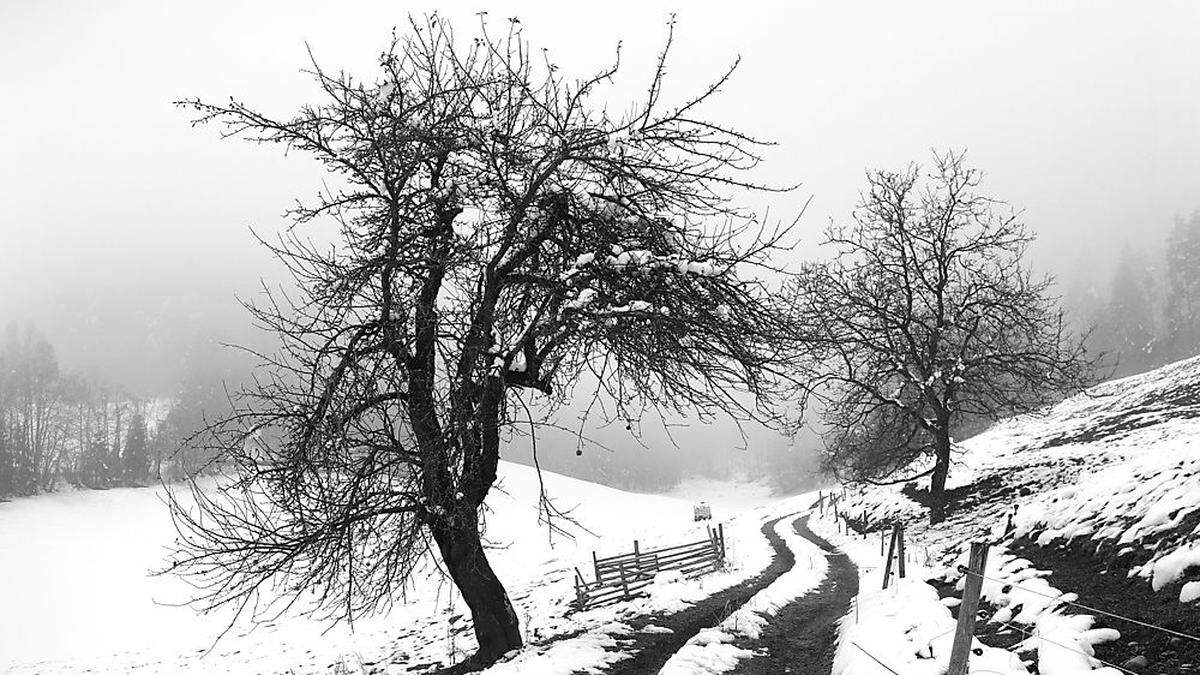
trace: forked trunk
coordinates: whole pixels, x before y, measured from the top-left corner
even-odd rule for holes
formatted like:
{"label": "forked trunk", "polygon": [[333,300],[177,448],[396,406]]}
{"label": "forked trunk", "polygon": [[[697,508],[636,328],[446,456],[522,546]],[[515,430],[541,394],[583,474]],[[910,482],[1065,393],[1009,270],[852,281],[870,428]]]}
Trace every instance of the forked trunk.
{"label": "forked trunk", "polygon": [[948,431],[943,430],[936,434],[935,440],[936,450],[936,459],[930,482],[930,524],[936,524],[941,522],[946,518],[947,500],[945,488],[950,463],[951,443]]}
{"label": "forked trunk", "polygon": [[445,566],[463,597],[470,611],[479,648],[471,660],[471,665],[482,666],[491,664],[509,651],[521,648],[522,640],[517,616],[502,584],[492,569],[486,557],[474,518],[467,518],[467,523],[458,518],[454,524],[440,524],[430,527]]}

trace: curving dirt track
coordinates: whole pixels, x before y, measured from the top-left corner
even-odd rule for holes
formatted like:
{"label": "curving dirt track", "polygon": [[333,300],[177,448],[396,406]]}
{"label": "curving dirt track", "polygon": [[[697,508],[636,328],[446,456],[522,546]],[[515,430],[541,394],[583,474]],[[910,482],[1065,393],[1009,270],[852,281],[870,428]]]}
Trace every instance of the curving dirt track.
{"label": "curving dirt track", "polygon": [[733,672],[740,674],[774,674],[793,673],[803,675],[827,675],[831,672],[836,643],[839,619],[846,615],[852,599],[858,592],[858,570],[849,558],[828,542],[816,535],[807,527],[808,516],[794,522],[795,531],[818,546],[826,553],[829,563],[829,570],[822,584],[815,590],[797,599],[782,609],[764,630],[760,639],[737,645],[758,652],[757,656],[739,663]]}
{"label": "curving dirt track", "polygon": [[793,514],[766,522],[761,529],[774,551],[774,557],[770,565],[758,575],[742,583],[719,592],[685,610],[672,614],[641,617],[630,624],[637,630],[651,623],[671,629],[671,633],[636,633],[636,637],[622,645],[621,650],[631,652],[633,656],[613,664],[602,672],[612,675],[642,675],[656,672],[692,637],[702,629],[714,626],[793,566],[795,557],[786,544],[774,531],[775,525],[781,520],[798,517]]}

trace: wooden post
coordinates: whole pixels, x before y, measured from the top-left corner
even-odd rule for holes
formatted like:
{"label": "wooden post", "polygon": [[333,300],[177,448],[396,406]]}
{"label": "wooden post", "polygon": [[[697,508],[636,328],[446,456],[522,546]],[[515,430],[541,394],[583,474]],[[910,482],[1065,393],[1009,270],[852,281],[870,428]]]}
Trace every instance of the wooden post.
{"label": "wooden post", "polygon": [[575,587],[578,605],[581,610],[586,603],[586,585],[582,576],[578,568],[575,568]]}
{"label": "wooden post", "polygon": [[886,530],[880,529],[880,553],[881,557],[885,554],[886,540]]}
{"label": "wooden post", "polygon": [[972,543],[970,547],[969,561],[963,597],[959,609],[957,626],[947,675],[967,675],[968,666],[982,582],[982,575],[985,571],[988,548],[987,543]]}
{"label": "wooden post", "polygon": [[720,548],[721,558],[723,562],[726,555],[726,543],[725,536],[723,530],[723,523],[718,523],[718,535],[720,543]]}
{"label": "wooden post", "polygon": [[899,578],[905,578],[906,568],[906,556],[904,536],[904,527],[901,525],[897,525],[899,545],[898,570]]}
{"label": "wooden post", "polygon": [[596,581],[600,581],[600,569],[598,563],[598,559],[595,549],[593,552],[594,569]]}
{"label": "wooden post", "polygon": [[633,545],[635,572],[640,578],[642,572],[642,561],[641,559],[638,540],[634,540]]}
{"label": "wooden post", "polygon": [[621,585],[623,590],[624,598],[627,599],[631,598],[629,591],[626,573],[626,561],[622,559],[619,563],[618,568]]}
{"label": "wooden post", "polygon": [[892,566],[897,544],[897,540],[898,526],[893,526],[892,535],[889,543],[882,584],[882,589],[887,589],[889,584],[890,577],[892,573]]}

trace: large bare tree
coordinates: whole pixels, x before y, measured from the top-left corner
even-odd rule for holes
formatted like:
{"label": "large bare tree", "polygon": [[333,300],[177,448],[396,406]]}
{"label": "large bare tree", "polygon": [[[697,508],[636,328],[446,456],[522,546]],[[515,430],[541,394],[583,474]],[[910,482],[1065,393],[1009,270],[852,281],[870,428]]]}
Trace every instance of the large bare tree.
{"label": "large bare tree", "polygon": [[[326,192],[289,212],[296,225],[269,247],[294,275],[296,291],[275,292],[251,308],[259,323],[283,339],[279,353],[265,354],[257,382],[235,398],[235,411],[192,441],[217,451],[236,476],[218,491],[195,490],[196,505],[174,509],[182,539],[173,567],[191,574],[207,607],[231,603],[244,609],[278,591],[276,608],[307,594],[332,617],[350,617],[393,601],[433,549],[470,609],[479,648],[472,663],[485,664],[522,645],[517,617],[481,543],[480,511],[497,476],[503,434],[522,419],[526,396],[541,399],[532,409],[547,411],[577,398],[570,388],[579,381],[597,383],[616,417],[635,417],[644,409],[756,416],[778,381],[775,365],[783,324],[758,276],[790,226],[768,227],[730,205],[731,194],[765,188],[740,177],[759,162],[759,140],[701,117],[699,109],[731,77],[732,68],[694,96],[668,104],[662,100],[665,48],[640,102],[615,115],[596,100],[617,66],[582,80],[569,79],[522,38],[517,24],[495,36],[484,23],[472,39],[457,38],[443,19],[416,20],[381,58],[376,79],[363,81],[312,66],[324,100],[282,120],[237,103],[182,102],[203,123],[218,124],[225,134],[309,154],[325,166],[333,183]],[[302,227],[336,222],[336,241],[313,240]]]}
{"label": "large bare tree", "polygon": [[900,483],[928,476],[931,520],[943,519],[946,507],[945,486],[952,459],[952,432],[965,423],[1035,410],[1089,384],[1095,362],[1086,355],[1082,337],[1070,334],[1048,278],[1034,278],[1023,257],[1032,236],[1009,207],[980,193],[981,172],[965,165],[961,155],[936,156],[932,172],[924,178],[915,164],[902,172],[871,171],[866,189],[849,225],[830,225],[825,243],[831,255],[826,261],[805,266],[791,291],[797,342],[812,370],[802,392],[819,408],[829,447],[828,467],[844,478],[875,483]]}

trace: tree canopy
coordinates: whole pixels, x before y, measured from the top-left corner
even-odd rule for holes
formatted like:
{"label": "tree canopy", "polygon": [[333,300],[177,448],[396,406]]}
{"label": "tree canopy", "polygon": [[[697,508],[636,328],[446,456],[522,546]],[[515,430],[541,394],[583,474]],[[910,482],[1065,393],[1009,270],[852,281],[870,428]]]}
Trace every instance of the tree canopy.
{"label": "tree canopy", "polygon": [[[263,585],[286,584],[273,609],[287,607],[305,590],[332,616],[350,617],[393,601],[434,549],[471,610],[482,663],[521,645],[515,612],[483,553],[479,513],[495,480],[503,435],[522,420],[537,428],[529,401],[536,397],[543,412],[569,402],[576,384],[594,385],[588,412],[632,420],[648,409],[754,416],[778,388],[780,343],[786,326],[754,268],[768,267],[789,226],[773,227],[731,205],[731,193],[767,189],[744,176],[759,163],[763,142],[701,116],[701,108],[733,74],[732,67],[693,97],[667,104],[661,97],[668,52],[665,48],[641,100],[617,116],[597,100],[617,65],[578,81],[562,75],[547,55],[530,47],[515,24],[498,36],[484,23],[472,40],[457,38],[445,20],[415,20],[382,56],[373,81],[311,68],[323,100],[280,120],[240,103],[181,102],[202,123],[217,124],[225,134],[310,154],[338,181],[326,191],[289,211],[294,226],[268,246],[293,275],[296,291],[272,292],[250,309],[259,324],[281,337],[279,352],[262,355],[258,380],[235,399],[235,414],[212,425],[192,442],[216,450],[237,476],[219,492],[195,490],[198,507],[174,509],[183,540],[173,564],[197,581],[206,606],[264,601]],[[315,243],[303,227],[318,222],[336,222],[339,234],[333,246]]]}
{"label": "tree canopy", "polygon": [[941,518],[954,429],[965,421],[1033,411],[1089,384],[1093,365],[1080,336],[1070,334],[1052,291],[1052,279],[1034,277],[1023,258],[1032,236],[1007,205],[980,193],[981,172],[966,165],[961,154],[938,155],[927,177],[915,164],[900,172],[876,171],[868,174],[868,186],[850,223],[829,227],[824,245],[833,253],[829,261],[807,265],[791,288],[797,342],[812,370],[802,389],[803,396],[815,401],[830,441],[828,466],[843,478],[875,482],[905,482],[929,475],[932,517]]}

